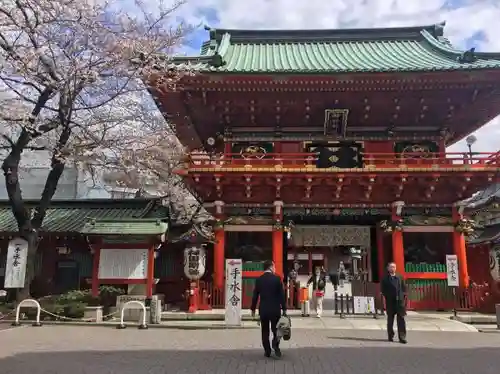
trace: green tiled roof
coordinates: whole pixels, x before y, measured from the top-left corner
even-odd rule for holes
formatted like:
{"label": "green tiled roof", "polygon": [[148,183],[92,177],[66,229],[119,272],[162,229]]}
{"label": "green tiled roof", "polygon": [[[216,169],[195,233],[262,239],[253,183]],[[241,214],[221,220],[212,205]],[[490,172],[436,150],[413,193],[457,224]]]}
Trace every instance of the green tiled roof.
{"label": "green tiled roof", "polygon": [[[163,206],[159,199],[94,199],[90,200],[72,200],[68,201],[58,200],[52,202],[51,206],[48,210],[42,226],[42,231],[56,233],[78,233],[91,218],[98,220],[145,218],[168,218],[168,208]],[[17,232],[17,226],[10,207],[8,201],[0,201],[0,232]],[[32,201],[26,201],[27,208],[35,208],[38,202]]]}
{"label": "green tiled roof", "polygon": [[159,219],[153,219],[137,218],[135,219],[104,219],[96,220],[92,219],[88,220],[79,232],[86,235],[161,235],[166,233],[169,225]]}
{"label": "green tiled roof", "polygon": [[188,66],[192,69],[208,72],[245,73],[322,73],[367,72],[463,70],[500,68],[500,53],[482,53],[471,51],[466,52],[455,49],[443,35],[444,23],[430,26],[402,28],[368,29],[307,30],[230,30],[205,28],[209,31],[210,39],[203,44],[200,56],[175,58],[173,63],[178,66]]}

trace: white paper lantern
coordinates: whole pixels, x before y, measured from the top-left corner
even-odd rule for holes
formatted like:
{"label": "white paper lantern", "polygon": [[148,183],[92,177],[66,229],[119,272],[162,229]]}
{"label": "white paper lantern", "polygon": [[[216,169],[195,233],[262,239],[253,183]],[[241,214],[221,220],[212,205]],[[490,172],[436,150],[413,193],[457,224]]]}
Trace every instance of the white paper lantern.
{"label": "white paper lantern", "polygon": [[206,250],[202,247],[198,247],[193,246],[187,247],[184,251],[184,272],[187,278],[191,280],[198,280],[204,275],[206,268]]}
{"label": "white paper lantern", "polygon": [[489,253],[490,273],[493,280],[497,282],[500,281],[500,250],[496,249],[491,249]]}

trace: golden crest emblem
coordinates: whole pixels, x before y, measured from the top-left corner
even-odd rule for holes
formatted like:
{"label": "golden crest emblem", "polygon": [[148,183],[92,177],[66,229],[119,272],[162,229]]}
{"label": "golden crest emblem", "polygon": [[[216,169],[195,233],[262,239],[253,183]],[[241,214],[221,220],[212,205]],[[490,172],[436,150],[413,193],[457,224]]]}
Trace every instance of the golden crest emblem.
{"label": "golden crest emblem", "polygon": [[251,145],[247,147],[242,149],[241,148],[240,154],[243,159],[261,159],[265,157],[267,152],[266,149],[260,146],[255,145]]}

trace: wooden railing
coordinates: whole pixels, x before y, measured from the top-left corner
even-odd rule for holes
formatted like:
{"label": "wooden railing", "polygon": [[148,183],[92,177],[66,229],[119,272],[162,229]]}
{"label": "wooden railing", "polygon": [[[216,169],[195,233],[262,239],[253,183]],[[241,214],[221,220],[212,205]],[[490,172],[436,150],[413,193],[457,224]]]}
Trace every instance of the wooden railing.
{"label": "wooden railing", "polygon": [[[403,155],[394,153],[362,153],[362,168],[396,168],[401,167],[448,168],[452,167],[483,168],[496,168],[500,166],[500,156],[498,152],[482,153],[475,153],[471,155],[468,153],[449,152],[451,153],[435,153],[423,155],[418,153],[412,154],[408,153]],[[255,155],[255,157],[243,158],[237,153],[229,153],[213,155],[195,152],[190,154],[186,164],[187,168],[220,167],[273,167],[279,165],[285,168],[305,168],[303,167],[316,168],[317,156],[315,153],[268,153],[264,155]]]}
{"label": "wooden railing", "polygon": [[[224,290],[218,288],[214,286],[210,283],[205,283],[201,288],[201,294],[207,295],[212,308],[219,309],[225,308],[225,303]],[[284,286],[285,290],[287,306],[290,309],[299,307],[296,302],[297,298],[296,292],[294,288],[287,284]],[[253,290],[253,284],[246,285],[244,282],[242,293],[242,304],[243,308],[248,309],[251,305],[251,301]]]}
{"label": "wooden railing", "polygon": [[[446,283],[436,282],[438,283],[420,284],[407,283],[407,301],[406,305],[409,310],[424,310],[428,311],[451,310],[455,309],[461,311],[478,311],[487,307],[485,298],[488,296],[490,289],[489,285],[472,285],[468,288],[464,289],[463,288],[457,289],[455,293]],[[353,282],[352,287],[353,295],[358,296],[371,296],[376,298],[380,297],[380,291],[379,284],[370,282]]]}
{"label": "wooden railing", "polygon": [[[433,311],[446,310],[450,311],[454,309],[461,311],[490,311],[492,305],[495,305],[488,300],[490,293],[490,287],[486,284],[477,285],[473,284],[469,288],[463,289],[458,289],[454,294],[451,288],[439,283],[432,283],[423,285],[407,284],[407,308],[410,310],[418,310]],[[381,298],[379,284],[372,282],[353,281],[352,286],[353,296],[370,296],[375,297],[376,303],[383,302]],[[213,287],[210,283],[204,285],[202,292],[208,294],[209,302],[213,308],[221,309],[225,308],[224,290]],[[288,285],[285,285],[287,304],[288,309],[299,308],[294,289]],[[251,303],[251,290],[244,289],[242,293],[243,297],[242,303],[244,308],[249,308]]]}

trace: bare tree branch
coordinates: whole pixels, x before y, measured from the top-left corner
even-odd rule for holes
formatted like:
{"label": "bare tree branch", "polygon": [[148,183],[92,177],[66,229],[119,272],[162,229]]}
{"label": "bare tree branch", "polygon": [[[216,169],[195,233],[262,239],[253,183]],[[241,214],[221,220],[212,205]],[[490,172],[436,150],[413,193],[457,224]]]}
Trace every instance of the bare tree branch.
{"label": "bare tree branch", "polygon": [[[164,190],[178,182],[172,174],[172,169],[182,153],[182,149],[154,105],[142,83],[142,78],[151,74],[154,70],[152,57],[158,54],[169,56],[180,46],[191,28],[175,21],[175,11],[184,4],[183,0],[166,7],[160,0],[156,12],[147,12],[142,2],[138,1],[138,14],[117,11],[112,1],[78,0],[7,0],[0,2],[0,156],[4,156],[2,167],[6,181],[7,194],[21,235],[30,242],[28,262],[33,261],[37,248],[38,235],[66,164],[71,163],[86,171],[93,177],[107,169],[128,176],[122,181],[120,176],[114,180],[114,184],[130,184]],[[42,150],[50,154],[50,170],[37,206],[32,212],[24,203],[19,178],[19,172],[23,153]],[[187,71],[172,74],[171,80],[178,82]],[[26,290],[33,276],[30,269],[26,277]],[[137,56],[145,56],[138,63]]]}

